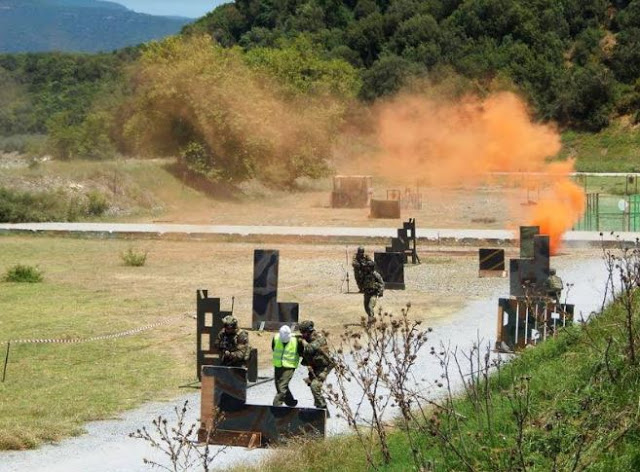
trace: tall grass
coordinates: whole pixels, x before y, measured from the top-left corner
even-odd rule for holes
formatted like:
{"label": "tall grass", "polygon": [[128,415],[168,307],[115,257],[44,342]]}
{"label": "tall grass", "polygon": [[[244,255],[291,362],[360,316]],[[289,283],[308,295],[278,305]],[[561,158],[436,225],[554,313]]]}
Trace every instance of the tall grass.
{"label": "tall grass", "polygon": [[619,124],[614,124],[599,133],[592,133],[572,131],[565,131],[562,135],[563,148],[559,158],[576,157],[576,170],[587,172],[640,172],[640,129],[636,127],[630,127]]}
{"label": "tall grass", "polygon": [[109,204],[105,195],[97,191],[90,191],[86,196],[70,194],[62,190],[49,190],[33,192],[27,191],[21,191],[0,187],[0,222],[16,223],[27,222],[68,221],[77,221],[92,216],[100,216],[108,209]]}

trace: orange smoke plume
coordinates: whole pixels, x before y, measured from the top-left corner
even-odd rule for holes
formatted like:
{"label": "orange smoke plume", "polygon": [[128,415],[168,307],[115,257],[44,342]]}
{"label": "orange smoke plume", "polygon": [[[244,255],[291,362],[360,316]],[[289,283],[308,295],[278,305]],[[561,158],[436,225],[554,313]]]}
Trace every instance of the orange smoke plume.
{"label": "orange smoke plume", "polygon": [[379,140],[382,150],[380,162],[388,176],[389,170],[398,176],[418,174],[434,186],[476,183],[487,181],[489,172],[542,172],[546,166],[545,159],[558,153],[561,146],[558,133],[551,127],[534,124],[531,120],[524,103],[513,93],[499,93],[491,96],[484,100],[468,96],[459,103],[443,103],[412,95],[405,95],[381,105],[378,110]]}
{"label": "orange smoke plume", "polygon": [[553,186],[551,195],[538,202],[532,213],[530,225],[540,226],[540,233],[550,235],[551,254],[556,254],[561,244],[562,235],[572,227],[579,220],[585,209],[585,199],[583,189],[571,181],[565,178],[557,181]]}
{"label": "orange smoke plume", "polygon": [[531,218],[520,207],[517,218],[521,223],[540,224],[542,233],[551,235],[553,252],[557,250],[563,233],[579,219],[584,209],[584,196],[581,189],[570,181],[569,175],[573,168],[573,161],[549,164],[546,159],[560,152],[561,141],[557,130],[551,126],[534,123],[524,102],[513,93],[505,92],[491,95],[485,99],[467,97],[455,103],[432,100],[421,96],[404,94],[383,103],[377,107],[379,145],[381,150],[378,162],[380,174],[400,180],[419,178],[429,186],[478,186],[494,180],[496,172],[525,172],[538,173],[534,177],[546,183],[553,183],[553,191],[538,203]]}

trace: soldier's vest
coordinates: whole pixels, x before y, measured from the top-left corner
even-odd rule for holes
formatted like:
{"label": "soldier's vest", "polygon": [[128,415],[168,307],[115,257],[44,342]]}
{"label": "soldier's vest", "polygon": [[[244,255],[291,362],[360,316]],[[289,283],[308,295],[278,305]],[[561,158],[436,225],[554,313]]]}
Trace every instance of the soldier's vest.
{"label": "soldier's vest", "polygon": [[549,290],[554,291],[559,291],[563,290],[563,285],[562,281],[559,277],[554,275],[555,276],[550,276],[548,280],[548,284]]}
{"label": "soldier's vest", "polygon": [[363,285],[365,289],[375,291],[379,290],[381,288],[379,282],[376,278],[374,274],[374,270],[372,269],[370,270],[369,270],[364,279]]}
{"label": "soldier's vest", "polygon": [[285,344],[281,342],[279,332],[274,338],[273,363],[274,367],[296,368],[298,366],[300,358],[298,352],[298,337],[292,336],[289,342]]}
{"label": "soldier's vest", "polygon": [[221,331],[218,337],[219,348],[222,350],[234,350],[237,345],[237,337],[238,337],[237,333],[231,334],[227,334]]}
{"label": "soldier's vest", "polygon": [[333,362],[330,356],[328,345],[325,338],[314,332],[311,340],[310,345],[315,347],[313,353],[309,356],[304,355],[307,359],[307,363],[315,370],[321,370],[333,367]]}

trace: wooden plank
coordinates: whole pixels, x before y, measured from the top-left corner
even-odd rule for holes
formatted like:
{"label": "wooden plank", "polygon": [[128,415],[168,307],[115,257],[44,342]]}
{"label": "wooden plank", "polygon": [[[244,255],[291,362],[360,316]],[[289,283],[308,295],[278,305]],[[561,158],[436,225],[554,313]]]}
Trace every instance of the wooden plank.
{"label": "wooden plank", "polygon": [[498,270],[500,271],[492,270],[479,270],[479,277],[482,278],[489,277],[502,278],[506,278],[507,274],[508,273],[504,270]]}
{"label": "wooden plank", "polygon": [[[262,440],[262,436],[260,432],[225,430],[216,430],[209,438],[209,443],[212,444],[230,446],[252,448],[261,447]],[[201,428],[199,431],[199,442],[206,442],[206,431]]]}
{"label": "wooden plank", "polygon": [[[214,401],[214,394],[208,395],[201,395],[201,411],[200,418],[202,425],[206,433],[206,429],[212,429],[214,424],[214,412],[215,408]],[[201,375],[201,392],[213,392],[215,384],[215,378],[211,376]]]}

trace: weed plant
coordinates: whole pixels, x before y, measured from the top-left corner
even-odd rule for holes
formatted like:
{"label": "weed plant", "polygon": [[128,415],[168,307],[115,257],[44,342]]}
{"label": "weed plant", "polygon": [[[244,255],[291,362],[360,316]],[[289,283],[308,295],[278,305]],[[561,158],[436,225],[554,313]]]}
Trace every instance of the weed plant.
{"label": "weed plant", "polygon": [[9,268],[2,279],[6,282],[23,283],[40,283],[43,279],[43,275],[40,269],[34,266],[24,265],[20,263]]}
{"label": "weed plant", "polygon": [[125,266],[138,267],[144,266],[147,258],[148,252],[144,251],[140,251],[132,248],[128,248],[125,252],[121,253],[121,258]]}
{"label": "weed plant", "polygon": [[[152,421],[152,429],[145,426],[128,435],[132,438],[144,440],[153,449],[165,458],[156,460],[144,458],[142,462],[150,467],[171,472],[184,472],[193,471],[195,466],[204,472],[209,472],[217,457],[224,453],[227,447],[213,448],[209,445],[210,439],[216,433],[218,422],[214,422],[206,431],[206,440],[201,446],[198,442],[199,434],[198,422],[190,423],[187,419],[189,408],[187,399],[181,408],[174,407],[176,418],[175,423],[160,415]],[[222,415],[218,415],[218,419],[222,420]]]}

